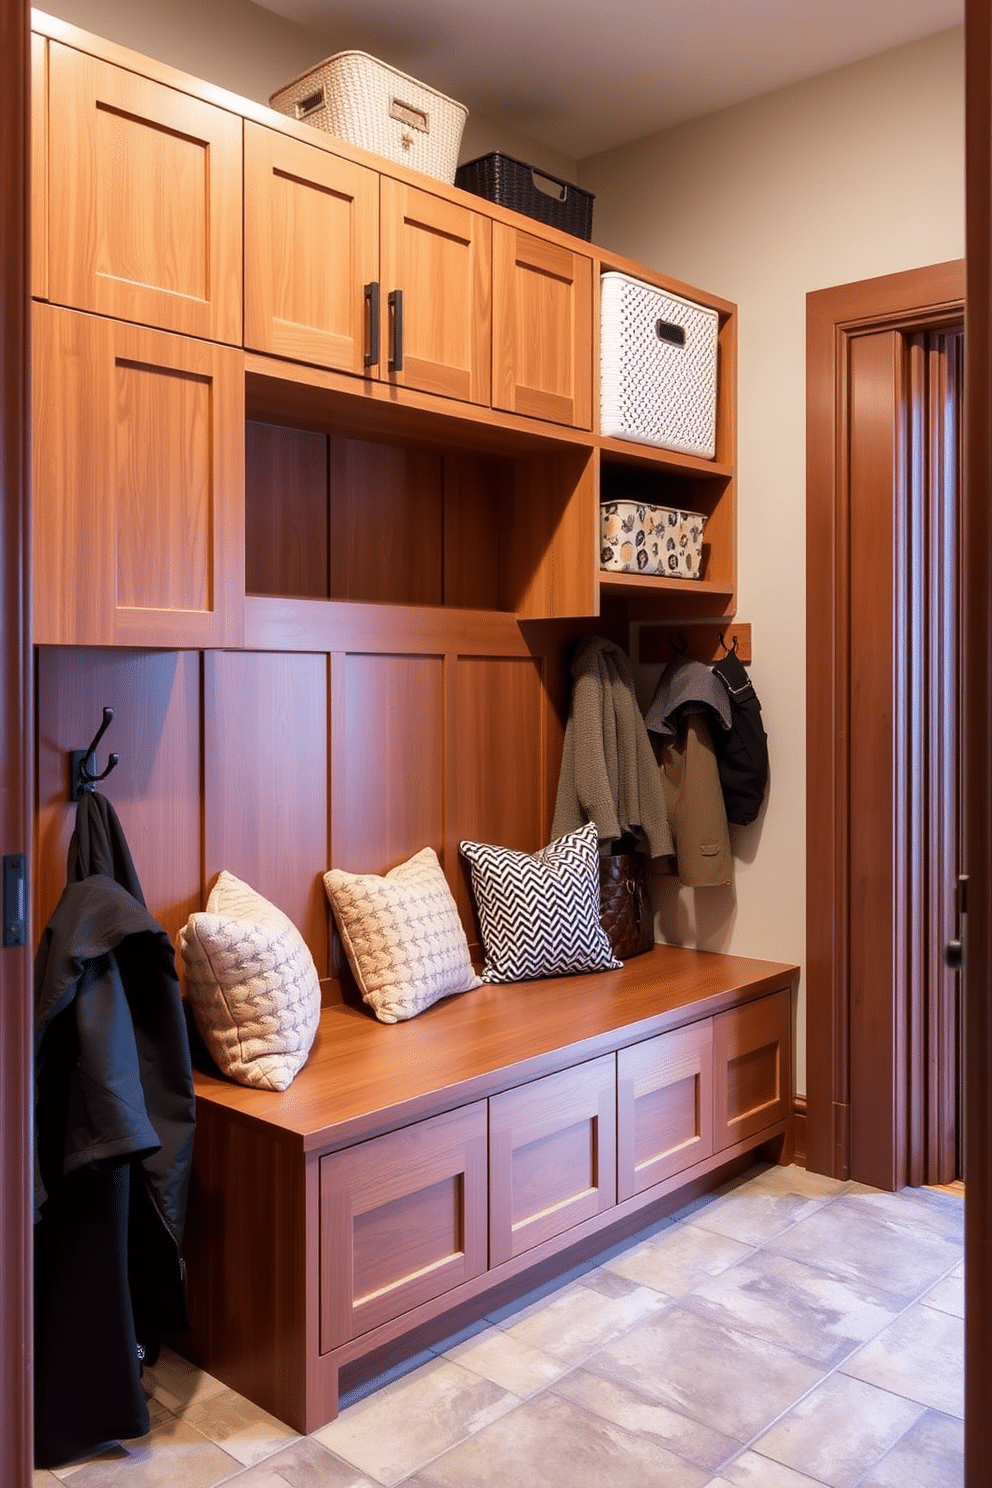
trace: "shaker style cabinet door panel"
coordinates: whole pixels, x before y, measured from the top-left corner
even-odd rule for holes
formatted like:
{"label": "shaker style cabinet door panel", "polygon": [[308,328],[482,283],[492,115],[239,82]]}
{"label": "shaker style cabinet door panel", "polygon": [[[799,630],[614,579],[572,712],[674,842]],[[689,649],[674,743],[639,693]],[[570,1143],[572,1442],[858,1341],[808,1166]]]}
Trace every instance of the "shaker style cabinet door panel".
{"label": "shaker style cabinet door panel", "polygon": [[39,303],[34,312],[34,639],[39,644],[219,646],[240,644],[243,634],[244,558],[244,447],[243,352]]}
{"label": "shaker style cabinet door panel", "polygon": [[491,288],[491,223],[487,217],[385,176],[381,180],[381,224],[382,358],[379,375],[396,383],[468,402],[490,403]]}
{"label": "shaker style cabinet door panel", "polygon": [[501,223],[494,223],[493,254],[494,264],[493,407],[589,430],[592,423],[592,266],[590,258]]}
{"label": "shaker style cabinet door panel", "polygon": [[479,1102],[328,1155],[320,1159],[320,1196],[321,1352],[325,1352],[481,1274],[486,1268],[486,1104]]}
{"label": "shaker style cabinet door panel", "polygon": [[615,1205],[616,1201],[615,1091],[615,1056],[609,1055],[499,1094],[490,1100],[490,1264],[495,1267]]}
{"label": "shaker style cabinet door panel", "polygon": [[242,120],[232,113],[53,41],[49,45],[49,296],[58,303],[194,336],[241,345],[242,335]]}
{"label": "shaker style cabinet door panel", "polygon": [[790,992],[785,989],[714,1017],[714,1031],[715,1133],[716,1151],[734,1144],[789,1116],[792,1099],[792,1025]]}
{"label": "shaker style cabinet door panel", "polygon": [[245,126],[245,203],[246,345],[255,350],[356,374],[377,374],[378,341],[373,347],[372,285],[378,280],[379,178],[376,172],[314,146],[246,121]]}
{"label": "shaker style cabinet door panel", "polygon": [[708,1019],[622,1050],[617,1054],[618,1106],[618,1195],[621,1202],[711,1156],[713,1143],[712,1022]]}

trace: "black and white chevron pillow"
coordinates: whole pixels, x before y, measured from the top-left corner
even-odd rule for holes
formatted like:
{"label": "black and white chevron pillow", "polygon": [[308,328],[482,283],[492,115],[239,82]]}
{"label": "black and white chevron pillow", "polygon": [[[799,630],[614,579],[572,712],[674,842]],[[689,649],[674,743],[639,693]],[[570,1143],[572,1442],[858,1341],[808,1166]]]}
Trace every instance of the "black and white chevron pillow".
{"label": "black and white chevron pillow", "polygon": [[486,958],[481,979],[489,984],[620,968],[601,923],[597,827],[592,821],[533,854],[470,841],[462,841],[459,849],[470,864],[472,884]]}

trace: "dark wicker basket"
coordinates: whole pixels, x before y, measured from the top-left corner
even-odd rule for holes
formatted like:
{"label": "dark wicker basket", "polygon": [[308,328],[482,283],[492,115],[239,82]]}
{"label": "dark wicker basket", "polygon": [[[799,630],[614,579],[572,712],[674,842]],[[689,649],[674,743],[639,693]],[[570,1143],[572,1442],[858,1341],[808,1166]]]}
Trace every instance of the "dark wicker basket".
{"label": "dark wicker basket", "polygon": [[459,165],[455,175],[456,186],[581,238],[591,240],[593,194],[498,151]]}

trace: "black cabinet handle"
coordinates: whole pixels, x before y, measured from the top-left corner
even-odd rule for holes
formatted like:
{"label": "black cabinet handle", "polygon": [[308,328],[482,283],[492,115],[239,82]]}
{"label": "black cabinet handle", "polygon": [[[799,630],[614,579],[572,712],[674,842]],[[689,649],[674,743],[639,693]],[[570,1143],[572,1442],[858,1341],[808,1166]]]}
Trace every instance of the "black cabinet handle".
{"label": "black cabinet handle", "polygon": [[380,323],[380,287],[378,281],[372,281],[364,286],[364,300],[367,313],[367,349],[364,356],[364,367],[378,366],[379,361]]}
{"label": "black cabinet handle", "polygon": [[388,371],[401,371],[403,367],[403,291],[398,289],[390,292],[388,296],[388,304],[390,316],[390,344],[391,348],[388,366]]}

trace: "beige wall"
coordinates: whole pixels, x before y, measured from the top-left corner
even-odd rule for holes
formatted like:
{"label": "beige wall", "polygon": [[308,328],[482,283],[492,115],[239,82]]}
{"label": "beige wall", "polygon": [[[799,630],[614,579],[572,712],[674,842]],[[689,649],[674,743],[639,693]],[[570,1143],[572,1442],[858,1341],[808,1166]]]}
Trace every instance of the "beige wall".
{"label": "beige wall", "polygon": [[[346,19],[335,19],[333,6],[328,6],[327,30],[320,35],[294,24],[248,0],[49,0],[38,8],[92,33],[263,104],[275,90],[335,52],[349,49],[370,50],[355,39]],[[497,148],[568,180],[575,180],[576,160],[471,111],[465,127],[459,158],[464,162]],[[405,71],[402,62],[376,50],[372,53]],[[440,86],[433,78],[421,77],[429,86]]]}
{"label": "beige wall", "polygon": [[[764,818],[738,833],[734,891],[681,891],[672,883],[661,886],[659,923],[668,938],[713,949],[803,962],[804,950],[805,841],[804,696],[807,662],[815,677],[818,659],[805,656],[804,396],[805,296],[809,290],[964,256],[963,32],[956,29],[580,163],[579,183],[596,193],[593,231],[598,242],[734,300],[740,309],[739,444],[739,618],[753,623],[753,676],[769,734],[772,780]],[[805,1089],[804,1036],[800,1029],[800,1090]],[[648,695],[658,668],[640,678]]]}

